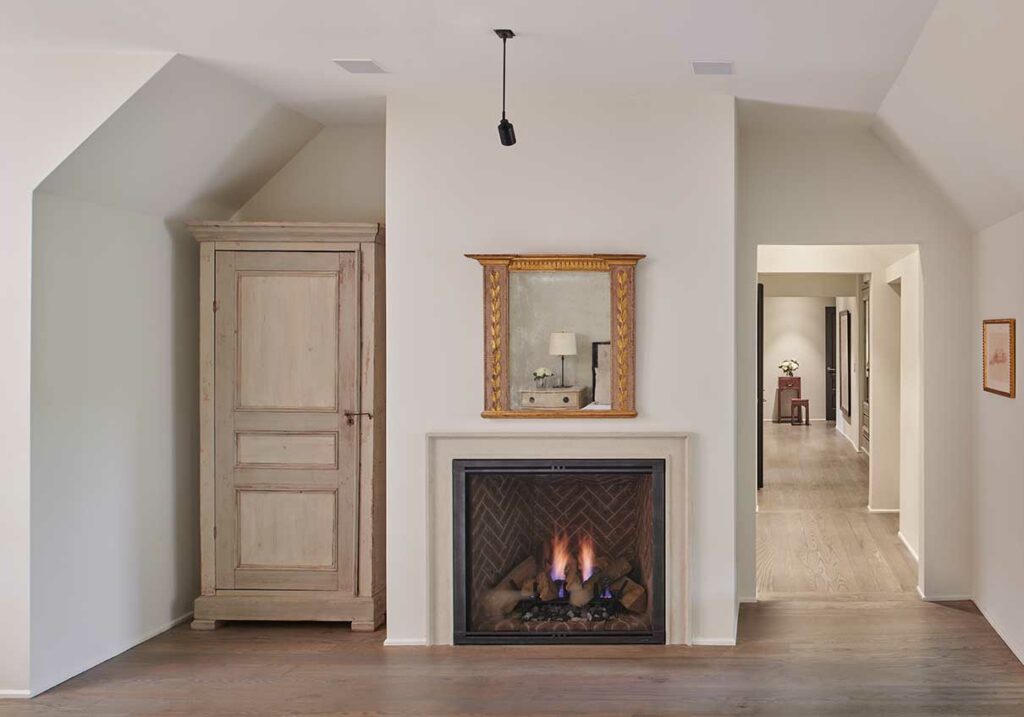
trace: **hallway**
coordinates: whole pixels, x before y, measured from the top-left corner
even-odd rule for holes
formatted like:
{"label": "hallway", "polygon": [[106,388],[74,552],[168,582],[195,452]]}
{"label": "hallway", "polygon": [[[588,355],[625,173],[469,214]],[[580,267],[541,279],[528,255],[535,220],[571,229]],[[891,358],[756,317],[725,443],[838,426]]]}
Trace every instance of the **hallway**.
{"label": "hallway", "polygon": [[868,482],[868,457],[857,453],[831,423],[818,422],[808,426],[768,423],[764,424],[764,487],[759,491],[757,523],[757,593],[759,599],[830,596],[851,599],[893,599],[916,598],[917,562],[897,536],[899,515],[888,513],[872,513],[867,510]]}

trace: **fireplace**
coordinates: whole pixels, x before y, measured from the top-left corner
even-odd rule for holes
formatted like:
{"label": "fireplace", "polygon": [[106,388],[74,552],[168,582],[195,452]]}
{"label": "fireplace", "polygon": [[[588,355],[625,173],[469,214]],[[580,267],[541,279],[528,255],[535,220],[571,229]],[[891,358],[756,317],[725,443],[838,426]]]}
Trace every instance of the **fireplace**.
{"label": "fireplace", "polygon": [[621,643],[665,644],[665,461],[661,459],[529,460],[453,460],[454,572],[454,644]]}

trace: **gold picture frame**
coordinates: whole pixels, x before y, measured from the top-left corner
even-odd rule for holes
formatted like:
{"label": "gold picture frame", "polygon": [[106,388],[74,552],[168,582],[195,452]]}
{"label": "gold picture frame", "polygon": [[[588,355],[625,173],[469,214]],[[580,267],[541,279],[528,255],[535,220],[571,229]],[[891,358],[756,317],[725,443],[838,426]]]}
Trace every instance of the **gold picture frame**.
{"label": "gold picture frame", "polygon": [[983,390],[995,394],[1010,398],[1015,398],[1015,319],[990,319],[982,321],[982,352]]}
{"label": "gold picture frame", "polygon": [[[483,267],[484,407],[481,416],[485,418],[631,418],[637,416],[635,393],[636,339],[635,267],[645,254],[548,255],[538,254],[466,254]],[[612,401],[610,410],[525,410],[513,408],[510,400],[508,356],[509,338],[509,274],[516,272],[604,272],[608,274],[611,299],[611,389]]]}

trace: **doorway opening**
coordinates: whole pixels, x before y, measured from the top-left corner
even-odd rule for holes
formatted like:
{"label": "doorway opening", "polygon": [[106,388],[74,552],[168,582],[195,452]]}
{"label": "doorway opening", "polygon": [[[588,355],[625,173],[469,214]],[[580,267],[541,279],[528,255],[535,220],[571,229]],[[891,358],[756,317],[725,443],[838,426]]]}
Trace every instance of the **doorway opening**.
{"label": "doorway opening", "polygon": [[921,474],[911,457],[920,449],[921,434],[916,428],[905,433],[900,430],[919,413],[920,303],[905,298],[920,293],[919,257],[916,247],[807,247],[765,246],[758,251],[758,446],[756,587],[758,600],[813,598],[867,600],[918,599]]}

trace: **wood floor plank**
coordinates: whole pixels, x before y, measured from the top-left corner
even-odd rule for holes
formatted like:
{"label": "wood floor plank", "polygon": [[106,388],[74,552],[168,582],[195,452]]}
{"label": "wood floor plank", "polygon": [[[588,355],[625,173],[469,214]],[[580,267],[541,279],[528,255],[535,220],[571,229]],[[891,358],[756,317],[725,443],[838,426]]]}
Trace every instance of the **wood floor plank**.
{"label": "wood floor plank", "polygon": [[141,645],[30,701],[0,702],[0,716],[185,715],[197,717],[228,715],[475,715],[711,715],[917,717],[928,715],[1024,715],[1024,669],[971,603],[932,604],[898,595],[866,602],[853,594],[847,599],[814,595],[742,606],[739,622],[739,643],[736,647],[566,646],[383,648],[383,633],[355,633],[339,625],[230,623],[216,632],[194,632],[182,626]]}
{"label": "wood floor plank", "polygon": [[917,563],[898,537],[898,515],[868,512],[868,464],[865,456],[856,452],[831,424],[817,423],[796,428],[785,424],[765,424],[765,483],[758,496],[758,558],[770,561],[770,569],[757,567],[757,592],[779,599],[787,593],[834,595],[852,594],[873,595],[916,593]]}

